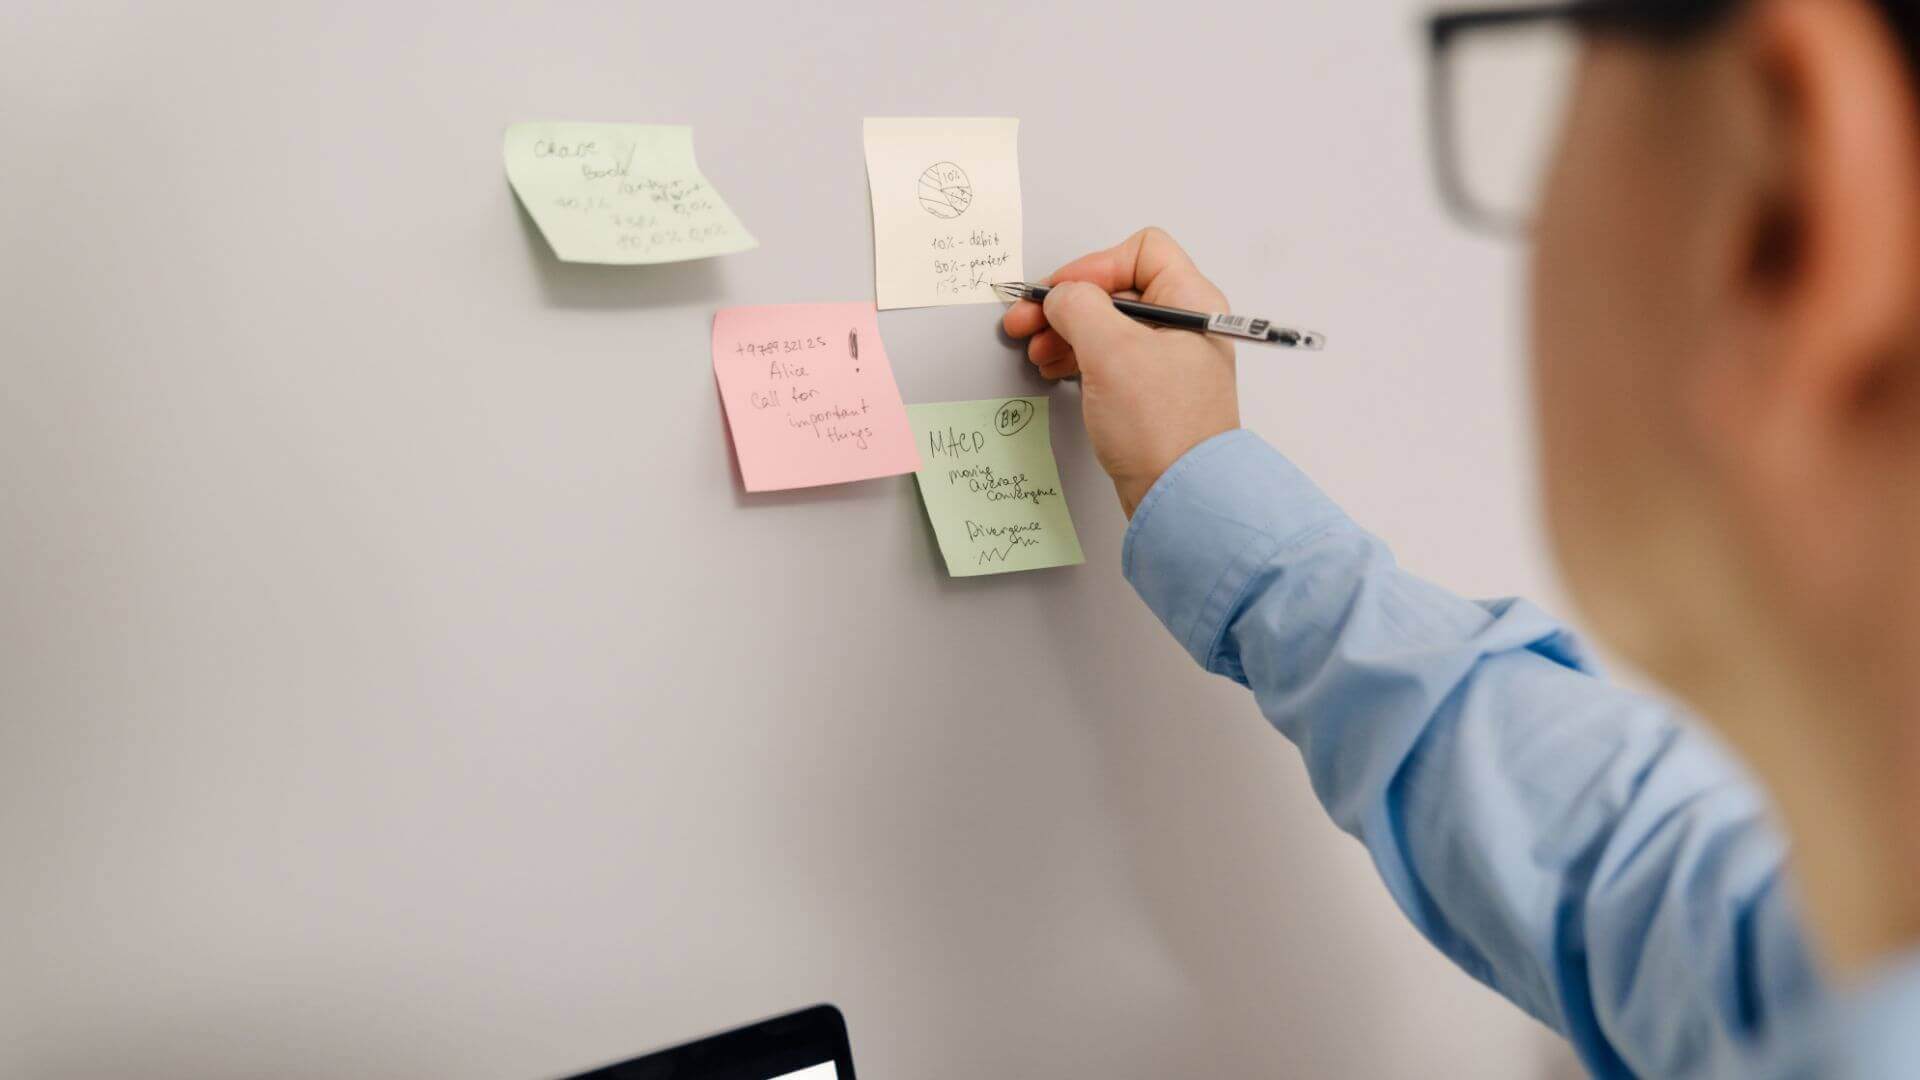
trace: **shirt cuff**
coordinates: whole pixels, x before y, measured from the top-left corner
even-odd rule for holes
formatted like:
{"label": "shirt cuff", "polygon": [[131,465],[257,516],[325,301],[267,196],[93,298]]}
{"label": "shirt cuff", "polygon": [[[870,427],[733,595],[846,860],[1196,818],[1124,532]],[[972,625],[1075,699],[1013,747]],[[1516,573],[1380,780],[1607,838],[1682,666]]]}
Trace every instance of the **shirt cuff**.
{"label": "shirt cuff", "polygon": [[1241,429],[1215,436],[1186,453],[1160,477],[1136,509],[1122,547],[1122,573],[1177,640],[1208,671],[1243,680],[1237,666],[1220,656],[1220,643],[1230,617],[1255,574],[1278,553],[1336,530],[1358,527],[1296,467],[1253,432]]}

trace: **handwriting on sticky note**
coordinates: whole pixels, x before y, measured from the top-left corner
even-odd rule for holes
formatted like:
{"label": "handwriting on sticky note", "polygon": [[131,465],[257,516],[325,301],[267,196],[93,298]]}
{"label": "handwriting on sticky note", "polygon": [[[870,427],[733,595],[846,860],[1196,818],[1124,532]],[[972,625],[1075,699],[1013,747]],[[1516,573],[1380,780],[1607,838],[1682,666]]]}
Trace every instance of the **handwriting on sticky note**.
{"label": "handwriting on sticky note", "polygon": [[881,309],[994,301],[991,283],[1022,279],[1022,209],[1018,169],[1017,120],[977,118],[868,118],[863,129],[875,233],[876,295]]}
{"label": "handwriting on sticky note", "polygon": [[870,302],[726,308],[715,315],[712,342],[713,362],[744,483],[749,491],[779,490],[906,474],[920,467],[912,431],[879,334],[876,309]]}
{"label": "handwriting on sticky note", "polygon": [[559,259],[569,262],[623,265],[664,263],[734,253],[757,247],[755,240],[700,171],[694,159],[691,128],[683,126],[588,123],[521,123],[508,127],[504,140],[505,165],[511,186]]}
{"label": "handwriting on sticky note", "polygon": [[921,457],[917,480],[944,559],[952,576],[971,576],[1079,564],[1085,560],[1069,514],[1051,444],[1047,398],[1014,398],[910,406],[908,410]]}

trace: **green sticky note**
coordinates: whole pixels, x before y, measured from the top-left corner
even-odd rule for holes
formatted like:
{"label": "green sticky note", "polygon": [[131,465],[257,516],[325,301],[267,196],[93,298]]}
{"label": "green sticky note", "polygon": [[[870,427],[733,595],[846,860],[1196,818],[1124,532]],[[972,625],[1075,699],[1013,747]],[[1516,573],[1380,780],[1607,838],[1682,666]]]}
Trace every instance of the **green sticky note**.
{"label": "green sticky note", "polygon": [[621,265],[657,264],[735,253],[757,247],[757,242],[701,173],[694,158],[690,126],[595,123],[522,123],[509,126],[504,137],[505,167],[513,190],[561,261]]}
{"label": "green sticky note", "polygon": [[1085,560],[1070,517],[1050,439],[1049,403],[1047,398],[1012,398],[908,406],[921,460],[917,482],[951,576],[965,577],[1079,564]]}

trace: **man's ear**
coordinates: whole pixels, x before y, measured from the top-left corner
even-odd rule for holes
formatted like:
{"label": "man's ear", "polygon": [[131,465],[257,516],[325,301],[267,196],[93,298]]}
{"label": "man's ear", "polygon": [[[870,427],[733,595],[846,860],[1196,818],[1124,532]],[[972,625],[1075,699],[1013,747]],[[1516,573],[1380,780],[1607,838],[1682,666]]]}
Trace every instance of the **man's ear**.
{"label": "man's ear", "polygon": [[[1710,419],[1714,450],[1744,459],[1745,468],[1783,469],[1786,473],[1744,477],[1764,486],[1808,481],[1808,469],[1843,446],[1832,442],[1871,433],[1859,428],[1894,407],[1920,418],[1920,106],[1909,61],[1892,29],[1867,0],[1758,0],[1741,16],[1733,51],[1764,119],[1758,160],[1741,163],[1750,197],[1728,281],[1727,333],[1717,338],[1695,397]],[[1890,391],[1913,396],[1904,407],[1886,398]],[[1907,429],[1920,446],[1920,423]]]}

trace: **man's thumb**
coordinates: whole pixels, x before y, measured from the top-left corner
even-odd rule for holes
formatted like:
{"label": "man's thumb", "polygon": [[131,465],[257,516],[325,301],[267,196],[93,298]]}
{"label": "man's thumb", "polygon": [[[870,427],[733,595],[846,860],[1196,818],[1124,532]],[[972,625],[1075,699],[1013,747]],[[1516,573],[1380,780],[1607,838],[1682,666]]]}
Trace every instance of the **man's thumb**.
{"label": "man's thumb", "polygon": [[1067,282],[1053,287],[1042,304],[1049,325],[1064,337],[1078,354],[1099,353],[1142,331],[1139,325],[1117,311],[1107,293],[1095,285],[1083,282]]}

